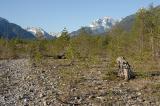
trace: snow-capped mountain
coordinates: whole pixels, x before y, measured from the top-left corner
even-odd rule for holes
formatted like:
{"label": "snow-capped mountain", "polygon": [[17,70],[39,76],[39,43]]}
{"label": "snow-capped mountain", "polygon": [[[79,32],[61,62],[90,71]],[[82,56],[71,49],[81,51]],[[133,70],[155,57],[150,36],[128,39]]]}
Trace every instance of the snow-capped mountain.
{"label": "snow-capped mountain", "polygon": [[57,38],[61,36],[61,32],[57,33],[53,32],[50,32],[49,34],[54,37],[58,37]]}
{"label": "snow-capped mountain", "polygon": [[107,32],[110,28],[116,24],[116,22],[113,18],[109,17],[103,17],[105,18],[98,19],[92,22],[89,26],[91,29],[92,30],[96,33],[97,32],[98,33],[102,33]]}
{"label": "snow-capped mountain", "polygon": [[[106,32],[110,30],[118,21],[119,20],[116,20],[110,17],[105,17],[98,19],[92,22],[90,25],[84,27],[82,28],[86,30],[85,31],[89,32],[87,33],[96,34],[101,34]],[[78,30],[71,33],[71,35],[77,35],[80,31],[80,29],[78,29]]]}
{"label": "snow-capped mountain", "polygon": [[[107,32],[119,21],[112,19],[114,18],[108,17],[104,17],[99,19],[98,19],[92,22],[90,25],[83,27],[84,30],[89,33],[94,35],[98,34],[102,34]],[[29,33],[30,31],[36,38],[41,39],[53,39],[53,38],[61,36],[61,32],[59,33],[54,33],[52,32],[48,33],[41,28],[39,26],[38,28],[34,27],[29,27],[26,29]],[[81,31],[82,28],[81,28],[76,31],[71,32],[70,34],[71,36],[78,35]]]}
{"label": "snow-capped mountain", "polygon": [[26,29],[29,33],[30,31],[36,38],[41,39],[53,39],[55,37],[49,34],[41,28],[39,26],[38,28],[34,27],[29,27]]}

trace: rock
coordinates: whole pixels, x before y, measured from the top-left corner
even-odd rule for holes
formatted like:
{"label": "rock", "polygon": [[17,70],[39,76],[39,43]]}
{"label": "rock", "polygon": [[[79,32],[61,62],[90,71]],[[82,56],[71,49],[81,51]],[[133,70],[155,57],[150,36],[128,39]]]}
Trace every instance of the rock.
{"label": "rock", "polygon": [[100,95],[98,96],[105,96],[109,93],[107,91],[101,90],[100,91]]}
{"label": "rock", "polygon": [[0,103],[4,104],[5,102],[5,101],[4,97],[0,96],[0,100],[1,102]]}
{"label": "rock", "polygon": [[91,98],[92,99],[97,97],[95,95],[91,95],[87,98]]}
{"label": "rock", "polygon": [[157,101],[156,104],[157,106],[160,105],[160,102]]}
{"label": "rock", "polygon": [[103,97],[96,97],[96,98],[101,100],[101,102],[105,101],[105,98]]}
{"label": "rock", "polygon": [[120,82],[118,86],[120,87],[123,87],[123,84],[121,83]]}
{"label": "rock", "polygon": [[128,104],[127,102],[125,106],[130,106],[129,102]]}
{"label": "rock", "polygon": [[129,94],[128,99],[131,99],[133,97],[130,95]]}
{"label": "rock", "polygon": [[140,102],[144,102],[146,100],[139,98],[136,99]]}
{"label": "rock", "polygon": [[150,101],[145,100],[144,103],[146,104],[150,104]]}
{"label": "rock", "polygon": [[96,87],[95,86],[95,90],[98,90],[100,88]]}
{"label": "rock", "polygon": [[118,65],[118,76],[124,78],[125,80],[126,81],[131,80],[129,79],[134,78],[133,70],[132,69],[130,65],[125,59],[125,58],[121,56],[117,58],[116,61]]}
{"label": "rock", "polygon": [[140,96],[141,94],[141,92],[137,92],[137,95]]}

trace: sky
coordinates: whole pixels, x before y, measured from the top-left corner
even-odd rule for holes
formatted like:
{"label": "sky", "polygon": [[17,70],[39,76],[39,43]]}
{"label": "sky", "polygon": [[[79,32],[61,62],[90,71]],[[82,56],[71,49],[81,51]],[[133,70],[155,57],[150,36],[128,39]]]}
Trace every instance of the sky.
{"label": "sky", "polygon": [[132,14],[136,12],[139,8],[148,6],[152,3],[155,5],[160,5],[160,0],[0,0],[0,17],[4,18],[8,20],[13,23],[15,23],[23,27],[23,28],[30,27],[40,27],[47,31],[48,32],[58,32],[62,31],[65,26],[69,31],[73,31],[83,26],[89,25],[92,21],[102,17],[109,16],[115,19],[120,19]]}

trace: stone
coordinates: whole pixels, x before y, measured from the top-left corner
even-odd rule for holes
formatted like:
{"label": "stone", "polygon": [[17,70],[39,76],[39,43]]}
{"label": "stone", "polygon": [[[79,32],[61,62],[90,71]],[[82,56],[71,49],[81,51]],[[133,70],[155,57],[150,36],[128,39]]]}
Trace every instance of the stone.
{"label": "stone", "polygon": [[136,99],[140,102],[144,102],[146,100],[139,98]]}
{"label": "stone", "polygon": [[137,95],[140,96],[141,94],[141,92],[137,92]]}
{"label": "stone", "polygon": [[129,94],[128,99],[131,99],[133,97],[130,95]]}
{"label": "stone", "polygon": [[129,79],[134,78],[133,70],[132,70],[130,65],[129,64],[125,59],[125,58],[121,56],[122,57],[118,57],[116,60],[116,61],[118,65],[118,75],[119,77],[123,77],[126,81],[131,80]]}
{"label": "stone", "polygon": [[89,98],[93,98],[92,99],[97,97],[94,95],[90,95]]}

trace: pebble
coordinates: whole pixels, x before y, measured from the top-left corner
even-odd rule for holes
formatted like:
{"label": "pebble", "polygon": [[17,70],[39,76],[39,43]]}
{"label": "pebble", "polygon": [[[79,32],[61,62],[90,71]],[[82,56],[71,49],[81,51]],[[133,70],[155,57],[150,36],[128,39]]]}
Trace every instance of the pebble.
{"label": "pebble", "polygon": [[137,92],[137,95],[140,96],[141,94],[141,92]]}

